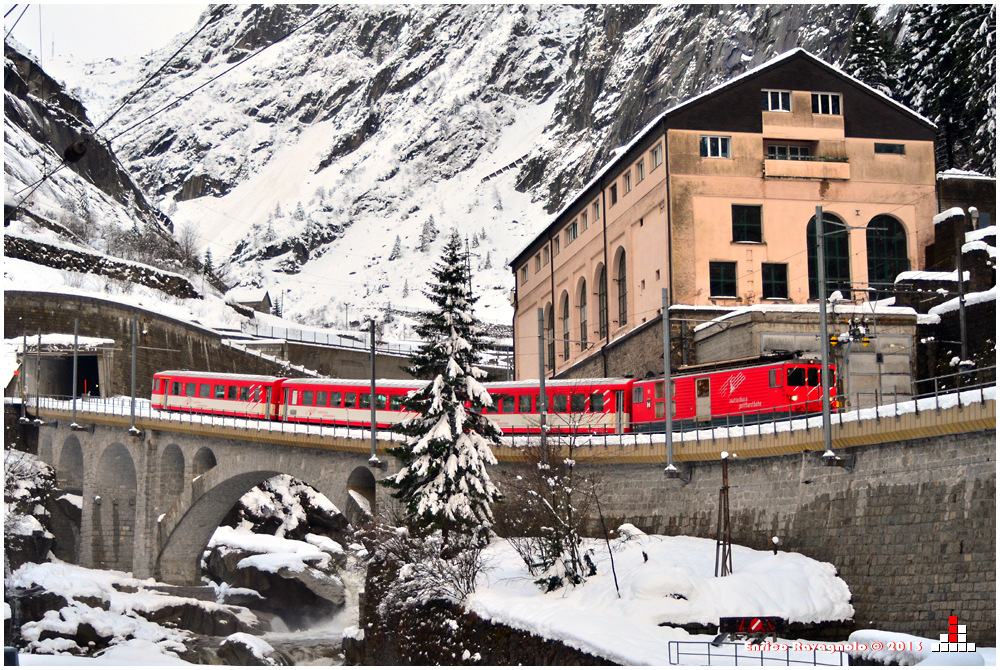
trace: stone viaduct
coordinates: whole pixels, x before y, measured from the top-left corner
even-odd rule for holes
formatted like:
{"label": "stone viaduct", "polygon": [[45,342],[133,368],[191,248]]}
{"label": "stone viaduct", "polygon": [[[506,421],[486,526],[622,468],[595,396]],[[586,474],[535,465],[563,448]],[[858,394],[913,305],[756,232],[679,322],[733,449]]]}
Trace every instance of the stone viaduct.
{"label": "stone viaduct", "polygon": [[[916,413],[869,417],[833,426],[834,446],[843,458],[853,457],[853,468],[833,467],[822,458],[822,431],[817,424],[795,424],[796,430],[687,433],[674,439],[677,459],[690,476],[687,482],[664,479],[665,443],[642,435],[636,443],[582,442],[574,447],[578,476],[598,483],[607,527],[628,521],[651,533],[714,537],[720,482],[719,452],[729,451],[733,542],[764,550],[776,534],[784,551],[796,551],[834,564],[853,591],[857,626],[913,633],[936,639],[951,613],[984,645],[996,637],[996,425],[994,391],[966,392],[966,403],[952,403]],[[82,498],[81,522],[74,538],[58,537],[60,557],[86,566],[115,569],[177,583],[198,583],[200,556],[216,527],[244,493],[275,474],[286,473],[313,485],[358,525],[389,498],[375,480],[386,473],[368,468],[369,443],[365,435],[344,436],[333,429],[292,429],[279,423],[199,423],[181,415],[139,417],[140,435],[130,434],[128,416],[82,412],[77,420],[86,430],[72,430],[66,402],[53,402],[40,408],[38,454],[55,468],[61,489]],[[528,466],[523,452],[510,443],[495,450],[500,463],[492,469],[500,486]],[[599,520],[587,519],[598,535]],[[388,473],[399,467],[389,459]],[[381,455],[389,443],[377,443]]]}

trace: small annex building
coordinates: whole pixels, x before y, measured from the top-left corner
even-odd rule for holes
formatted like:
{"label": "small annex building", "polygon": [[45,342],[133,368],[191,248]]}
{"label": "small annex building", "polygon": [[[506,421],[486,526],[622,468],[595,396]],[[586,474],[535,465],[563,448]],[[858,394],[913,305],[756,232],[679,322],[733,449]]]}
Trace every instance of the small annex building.
{"label": "small annex building", "polygon": [[231,302],[247,307],[263,314],[272,314],[273,310],[273,304],[268,291],[262,288],[248,287],[237,287],[226,293],[226,299]]}
{"label": "small annex building", "polygon": [[[510,264],[515,276],[514,307],[515,377],[522,378],[538,375],[538,309],[543,310],[548,376],[573,377],[601,370],[598,360],[661,317],[662,289],[668,289],[669,305],[728,310],[751,305],[807,304],[818,300],[815,224],[816,206],[823,206],[828,293],[838,290],[850,301],[881,297],[901,272],[924,269],[924,247],[934,239],[932,219],[937,211],[934,153],[935,126],[925,118],[802,49],[792,50],[658,115],[515,256]],[[607,369],[605,375],[633,372]]]}

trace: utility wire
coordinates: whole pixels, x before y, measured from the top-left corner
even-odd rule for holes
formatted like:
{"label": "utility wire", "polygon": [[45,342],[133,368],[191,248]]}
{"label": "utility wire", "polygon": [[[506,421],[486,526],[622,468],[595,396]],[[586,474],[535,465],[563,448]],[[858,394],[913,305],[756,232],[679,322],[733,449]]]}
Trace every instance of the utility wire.
{"label": "utility wire", "polygon": [[5,13],[4,17],[5,19],[20,5],[16,4],[15,4]]}
{"label": "utility wire", "polygon": [[[11,34],[15,28],[30,6],[30,4],[25,6],[21,13],[15,21],[11,29],[7,32],[5,36],[5,40],[10,37]],[[9,14],[14,8],[7,12]],[[17,5],[13,6],[16,8]]]}
{"label": "utility wire", "polygon": [[143,125],[158,115],[184,101],[203,88],[208,86],[227,74],[276,44],[280,43],[302,28],[332,11],[335,7],[331,6],[298,25],[274,41],[260,48],[214,77],[210,79],[169,103],[161,107],[139,121],[126,128],[109,139],[109,143]]}

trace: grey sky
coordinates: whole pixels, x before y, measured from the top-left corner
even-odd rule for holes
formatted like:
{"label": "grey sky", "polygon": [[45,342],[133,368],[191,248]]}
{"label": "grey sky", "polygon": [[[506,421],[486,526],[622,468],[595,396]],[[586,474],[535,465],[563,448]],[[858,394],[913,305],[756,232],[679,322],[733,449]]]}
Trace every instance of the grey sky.
{"label": "grey sky", "polygon": [[[69,56],[89,62],[110,57],[124,57],[144,54],[163,46],[176,35],[193,29],[206,4],[63,4],[42,3],[30,5],[11,36],[36,55],[40,52],[43,62],[52,57],[54,48],[56,56]],[[5,36],[26,5],[19,4],[4,21]],[[5,2],[4,14],[14,5]]]}

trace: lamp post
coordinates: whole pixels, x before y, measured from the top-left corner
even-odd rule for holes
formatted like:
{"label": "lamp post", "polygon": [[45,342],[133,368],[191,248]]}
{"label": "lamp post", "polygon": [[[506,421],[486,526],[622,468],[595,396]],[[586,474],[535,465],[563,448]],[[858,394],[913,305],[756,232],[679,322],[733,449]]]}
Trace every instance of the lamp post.
{"label": "lamp post", "polygon": [[668,310],[669,304],[668,288],[662,288],[661,292],[662,302],[662,330],[664,365],[664,424],[667,466],[664,471],[667,478],[676,478],[680,474],[674,463],[674,458],[672,438],[672,403],[671,382],[672,370],[670,354],[670,323]]}
{"label": "lamp post", "polygon": [[540,392],[538,402],[538,411],[540,419],[540,442],[542,463],[547,463],[546,415],[547,405],[545,387],[545,342],[544,319],[544,309],[540,307],[537,311],[538,317],[539,345],[539,371],[540,383],[539,381]]}
{"label": "lamp post", "polygon": [[821,358],[820,387],[822,398],[823,432],[825,452],[832,452],[832,437],[831,414],[829,391],[829,338],[827,316],[826,273],[825,260],[825,236],[822,206],[817,206],[815,215],[816,223],[817,255],[817,282],[819,290],[819,309]]}
{"label": "lamp post", "polygon": [[378,457],[376,453],[377,436],[376,411],[376,386],[375,379],[376,369],[375,346],[376,326],[375,319],[371,317],[370,322],[370,408],[371,413],[370,420],[370,436],[370,457],[368,463],[370,467],[379,468],[383,468],[384,464]]}

